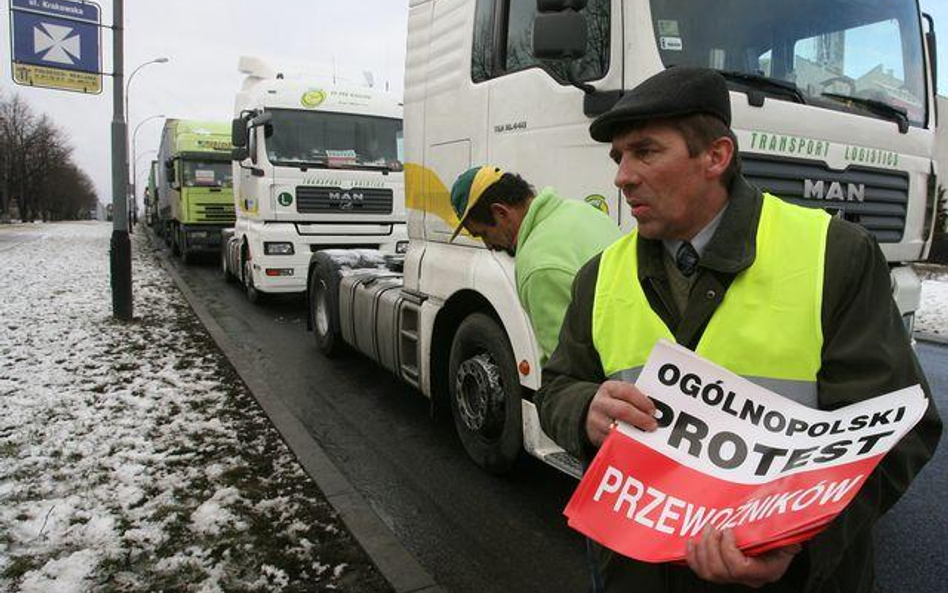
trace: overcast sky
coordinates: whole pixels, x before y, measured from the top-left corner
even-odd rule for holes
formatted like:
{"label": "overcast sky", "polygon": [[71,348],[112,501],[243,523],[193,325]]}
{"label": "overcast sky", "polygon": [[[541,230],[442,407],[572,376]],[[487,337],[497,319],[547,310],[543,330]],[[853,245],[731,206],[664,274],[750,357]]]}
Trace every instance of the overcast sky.
{"label": "overcast sky", "polygon": [[[154,58],[167,57],[170,63],[148,65],[134,76],[129,94],[129,135],[145,118],[159,114],[178,118],[228,120],[232,117],[234,96],[243,78],[236,70],[240,55],[254,55],[266,59],[278,70],[335,76],[350,82],[363,83],[363,71],[372,71],[376,87],[383,88],[388,81],[393,92],[402,94],[408,7],[408,0],[273,0],[263,3],[256,0],[130,0],[125,2],[126,24],[125,53],[126,73]],[[46,113],[71,137],[76,162],[92,177],[102,202],[111,202],[110,133],[112,102],[111,78],[104,77],[102,95],[86,95],[14,85],[10,65],[10,44],[8,38],[0,42],[0,59],[3,63],[0,94],[19,93],[37,113]],[[948,3],[944,0],[921,0],[922,9],[934,16],[939,39],[939,89],[948,93]],[[144,123],[137,134],[138,176],[142,182],[160,138],[161,119]],[[103,70],[111,71],[111,33],[103,28]],[[0,9],[0,29],[8,36],[9,4],[5,1]],[[111,0],[100,0],[103,24],[112,22]]]}
{"label": "overcast sky", "polygon": [[[235,95],[244,77],[236,69],[240,55],[262,56],[280,71],[332,75],[334,68],[338,79],[364,85],[363,71],[373,72],[376,88],[384,88],[387,80],[398,97],[402,95],[408,8],[406,0],[192,0],[126,0],[125,5],[125,73],[130,74],[135,67],[154,58],[168,57],[169,63],[144,66],[132,79],[129,94],[129,138],[137,125],[152,115],[192,119],[231,120]],[[12,80],[9,40],[5,36],[0,44],[0,92],[7,96],[16,91],[37,112],[47,114],[71,137],[76,162],[94,179],[101,202],[111,202],[110,128],[112,117],[112,86],[110,77],[104,77],[101,95],[88,95],[18,86]],[[142,124],[137,136],[139,183],[146,179],[148,165],[160,140],[161,118]],[[111,71],[111,31],[103,28],[104,71]],[[0,31],[8,36],[9,8],[6,0],[0,9]],[[100,0],[103,23],[112,23],[112,0]]]}

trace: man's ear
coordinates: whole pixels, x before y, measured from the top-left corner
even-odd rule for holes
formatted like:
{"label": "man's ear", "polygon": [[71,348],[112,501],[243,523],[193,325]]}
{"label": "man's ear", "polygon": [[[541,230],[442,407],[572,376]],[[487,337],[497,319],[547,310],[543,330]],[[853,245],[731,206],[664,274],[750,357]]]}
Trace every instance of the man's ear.
{"label": "man's ear", "polygon": [[489,207],[492,217],[495,222],[504,218],[508,217],[510,214],[510,209],[508,205],[498,202],[493,202]]}
{"label": "man's ear", "polygon": [[706,152],[706,176],[710,179],[717,179],[721,177],[730,165],[735,156],[735,145],[731,138],[723,136],[714,140]]}

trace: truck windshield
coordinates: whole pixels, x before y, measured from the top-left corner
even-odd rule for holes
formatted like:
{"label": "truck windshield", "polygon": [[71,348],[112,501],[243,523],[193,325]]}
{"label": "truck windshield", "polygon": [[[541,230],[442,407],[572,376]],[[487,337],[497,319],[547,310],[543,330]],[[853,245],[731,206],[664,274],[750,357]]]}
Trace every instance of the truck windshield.
{"label": "truck windshield", "polygon": [[185,160],[183,163],[183,182],[185,187],[232,187],[232,166],[230,162],[218,161],[197,161]]}
{"label": "truck windshield", "polygon": [[776,99],[801,100],[773,85],[763,85],[764,77],[796,85],[806,103],[871,116],[886,117],[884,110],[868,108],[878,101],[906,114],[911,124],[923,126],[926,116],[926,89],[921,24],[916,0],[703,0],[650,0],[654,31],[661,58],[665,66],[684,65],[714,68],[723,71],[753,75],[742,80],[734,76],[727,77],[733,88],[752,88]]}
{"label": "truck windshield", "polygon": [[267,110],[272,114],[272,133],[266,140],[268,157],[273,165],[326,168],[379,169],[397,171],[402,170],[402,121],[398,119],[349,114],[282,109]]}

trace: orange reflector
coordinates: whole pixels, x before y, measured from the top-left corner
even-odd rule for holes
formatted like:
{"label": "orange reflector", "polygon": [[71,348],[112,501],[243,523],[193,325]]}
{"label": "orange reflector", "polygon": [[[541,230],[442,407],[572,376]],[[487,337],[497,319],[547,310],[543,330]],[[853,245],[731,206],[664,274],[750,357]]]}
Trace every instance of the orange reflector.
{"label": "orange reflector", "polygon": [[522,360],[519,364],[519,372],[525,376],[529,375],[531,370],[529,362],[526,360]]}

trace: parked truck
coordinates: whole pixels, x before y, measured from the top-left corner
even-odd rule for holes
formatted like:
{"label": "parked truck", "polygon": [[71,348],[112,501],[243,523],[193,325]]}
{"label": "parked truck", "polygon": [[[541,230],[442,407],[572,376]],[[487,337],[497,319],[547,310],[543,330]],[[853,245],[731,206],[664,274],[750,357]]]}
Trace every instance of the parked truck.
{"label": "parked truck", "polygon": [[370,88],[288,79],[257,58],[241,57],[238,68],[247,77],[236,99],[231,141],[235,145],[233,169],[236,225],[228,231],[221,252],[221,266],[224,277],[242,282],[249,300],[256,302],[263,293],[305,293],[309,261],[313,252],[328,247],[373,249],[392,254],[406,251],[402,126],[402,104],[390,93]]}
{"label": "parked truck", "polygon": [[157,161],[157,206],[158,232],[176,255],[186,263],[199,253],[217,253],[220,248],[222,230],[233,225],[234,217],[231,160],[230,126],[225,122],[167,119],[164,126]]}
{"label": "parked truck", "polygon": [[158,215],[157,180],[157,160],[152,160],[150,164],[147,184],[144,190],[144,203],[145,221],[148,227],[154,228],[159,220]]}
{"label": "parked truck", "polygon": [[449,204],[449,189],[456,176],[475,164],[490,163],[608,211],[622,228],[631,229],[635,222],[613,182],[616,171],[606,146],[591,141],[587,132],[591,119],[613,106],[623,92],[665,67],[686,65],[716,68],[728,81],[744,173],[753,183],[791,202],[830,211],[865,227],[877,238],[891,266],[893,294],[909,331],[920,300],[920,283],[909,263],[924,259],[930,246],[936,186],[934,171],[935,118],[934,33],[932,20],[920,13],[916,0],[774,0],[763,9],[758,1],[697,2],[685,0],[411,0],[405,83],[406,177],[410,246],[402,264],[361,253],[315,253],[309,272],[309,314],[317,346],[328,355],[348,346],[370,357],[441,406],[449,407],[463,447],[474,461],[492,473],[510,470],[523,449],[566,472],[578,474],[578,465],[541,431],[532,399],[540,384],[540,349],[516,294],[512,259],[465,234],[448,243],[458,220]]}

